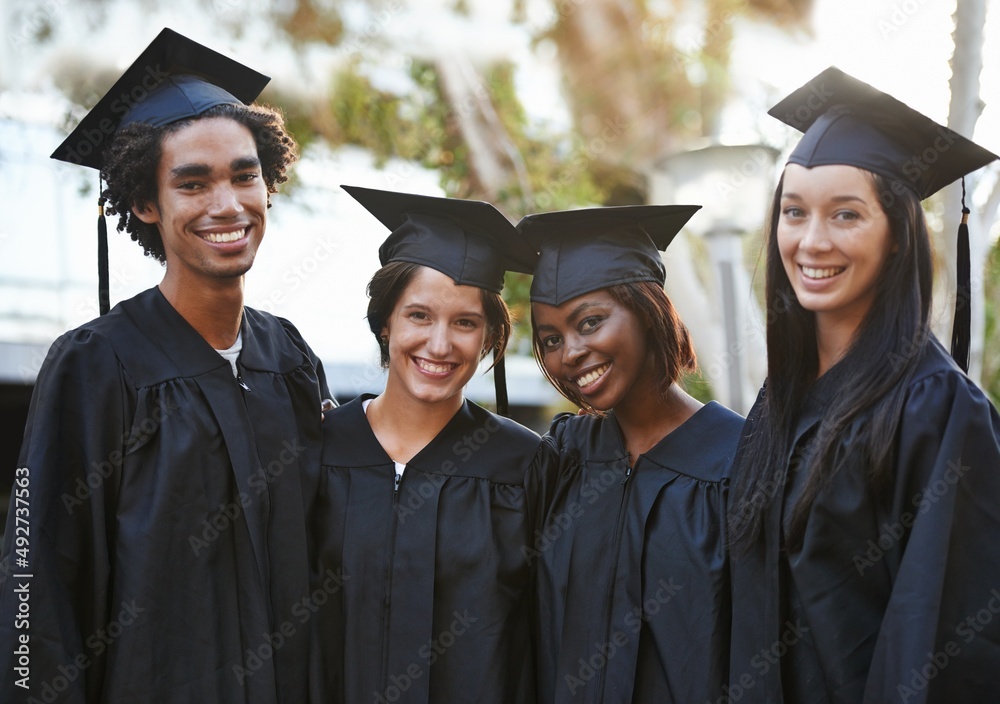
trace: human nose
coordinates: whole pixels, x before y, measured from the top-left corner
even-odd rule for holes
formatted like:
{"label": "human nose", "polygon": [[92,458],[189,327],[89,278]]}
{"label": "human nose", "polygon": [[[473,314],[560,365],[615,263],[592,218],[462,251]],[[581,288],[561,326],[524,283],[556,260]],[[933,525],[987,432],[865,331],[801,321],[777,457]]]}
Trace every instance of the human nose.
{"label": "human nose", "polygon": [[236,189],[230,184],[221,184],[212,190],[212,199],[209,208],[209,214],[214,217],[230,217],[237,215],[243,211],[243,207]]}
{"label": "human nose", "polygon": [[562,350],[562,362],[564,366],[574,366],[581,360],[587,350],[576,335],[572,335],[565,337]]}
{"label": "human nose", "polygon": [[819,252],[828,251],[833,248],[826,223],[819,218],[813,217],[808,220],[802,227],[802,237],[800,241],[799,248],[806,251],[814,251]]}
{"label": "human nose", "polygon": [[427,343],[427,348],[429,355],[438,358],[443,358],[447,356],[451,350],[452,345],[451,340],[451,332],[447,324],[441,323],[436,323],[431,326],[429,331]]}

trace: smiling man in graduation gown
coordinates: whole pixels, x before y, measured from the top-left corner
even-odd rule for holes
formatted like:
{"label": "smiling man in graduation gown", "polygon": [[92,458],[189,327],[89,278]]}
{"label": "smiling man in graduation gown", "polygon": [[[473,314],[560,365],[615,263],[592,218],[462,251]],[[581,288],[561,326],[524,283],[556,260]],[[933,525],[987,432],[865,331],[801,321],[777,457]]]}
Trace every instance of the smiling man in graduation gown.
{"label": "smiling man in graduation gown", "polygon": [[128,233],[167,268],[161,283],[55,341],[39,374],[20,456],[4,543],[0,619],[0,701],[305,703],[311,609],[305,526],[319,461],[321,402],[328,394],[321,364],[289,322],[243,306],[243,279],[264,233],[268,201],[296,153],[278,112],[250,105],[269,79],[170,30],[164,30],[56,151],[55,158],[99,169],[107,187],[101,195]]}

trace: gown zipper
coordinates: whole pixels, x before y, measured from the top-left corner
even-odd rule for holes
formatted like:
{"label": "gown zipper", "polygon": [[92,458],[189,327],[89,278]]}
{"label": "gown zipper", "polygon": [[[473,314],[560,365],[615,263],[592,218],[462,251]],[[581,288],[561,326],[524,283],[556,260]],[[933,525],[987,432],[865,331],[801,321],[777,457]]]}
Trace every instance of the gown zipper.
{"label": "gown zipper", "polygon": [[393,578],[393,568],[397,527],[399,488],[403,477],[394,467],[394,485],[392,497],[392,515],[390,531],[390,538],[387,550],[385,577],[385,591],[383,603],[383,638],[380,670],[381,674],[380,680],[381,694],[388,689],[388,654],[390,643],[391,593]]}
{"label": "gown zipper", "polygon": [[[269,483],[265,480],[262,496],[267,501],[267,510],[262,512],[263,526],[263,538],[265,542],[265,572],[261,576],[262,582],[263,599],[266,609],[268,622],[272,627],[274,623],[274,615],[270,595],[270,562],[266,548],[269,532],[271,504],[270,487]],[[251,429],[250,437],[254,450],[253,455],[257,460],[259,469],[263,468],[256,436],[252,431],[253,425],[250,412],[245,393],[241,393],[244,411],[248,424]],[[251,388],[243,381],[241,364],[237,361],[237,371],[235,379],[237,383],[244,392],[251,392]],[[245,507],[243,517],[249,531],[250,528],[250,519],[247,513],[249,509]],[[237,484],[238,496],[240,490]]]}
{"label": "gown zipper", "polygon": [[[614,609],[612,599],[620,557],[620,553],[622,534],[622,524],[625,513],[624,509],[626,502],[628,488],[627,484],[633,469],[631,465],[626,462],[626,472],[620,484],[621,488],[621,495],[615,527],[615,532],[613,537],[612,550],[613,559],[610,567],[605,599],[605,629],[602,644],[609,643]],[[599,702],[604,702],[604,692],[605,678],[609,663],[605,663],[600,669],[600,674],[598,678],[596,692]]]}

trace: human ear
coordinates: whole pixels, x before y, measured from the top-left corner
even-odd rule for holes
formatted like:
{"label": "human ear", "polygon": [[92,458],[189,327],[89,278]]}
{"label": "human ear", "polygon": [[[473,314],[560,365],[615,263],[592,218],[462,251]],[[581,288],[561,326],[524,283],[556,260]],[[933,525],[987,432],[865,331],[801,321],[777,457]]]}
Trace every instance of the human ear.
{"label": "human ear", "polygon": [[131,209],[133,214],[143,222],[150,225],[158,223],[160,219],[158,208],[153,204],[147,203],[140,206],[134,205]]}

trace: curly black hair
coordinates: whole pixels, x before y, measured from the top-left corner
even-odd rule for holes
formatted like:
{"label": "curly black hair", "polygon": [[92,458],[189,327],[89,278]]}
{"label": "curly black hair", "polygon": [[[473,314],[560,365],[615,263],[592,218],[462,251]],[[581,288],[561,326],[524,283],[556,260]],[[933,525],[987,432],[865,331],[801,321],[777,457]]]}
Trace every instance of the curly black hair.
{"label": "curly black hair", "polygon": [[157,203],[157,170],[161,156],[161,148],[164,137],[189,125],[195,120],[216,117],[227,117],[247,127],[254,137],[268,194],[275,193],[279,184],[287,181],[286,169],[298,158],[298,145],[286,129],[283,114],[277,109],[260,105],[222,104],[212,107],[197,117],[178,121],[159,127],[136,123],[127,126],[114,136],[104,153],[101,174],[106,186],[101,195],[107,215],[119,215],[118,231],[128,231],[132,239],[142,246],[145,254],[163,263],[165,259],[164,247],[157,227],[143,222],[131,211],[133,207],[140,208],[151,203]]}

